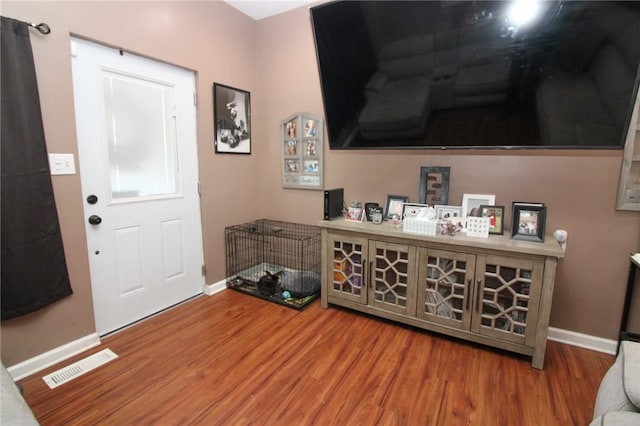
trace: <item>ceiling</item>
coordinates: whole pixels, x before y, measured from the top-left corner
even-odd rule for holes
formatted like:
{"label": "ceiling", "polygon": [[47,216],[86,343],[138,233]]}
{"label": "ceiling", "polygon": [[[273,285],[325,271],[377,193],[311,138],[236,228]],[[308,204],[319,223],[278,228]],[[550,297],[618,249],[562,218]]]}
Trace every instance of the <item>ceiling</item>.
{"label": "ceiling", "polygon": [[236,0],[223,0],[228,4],[255,20],[258,20],[285,12],[307,4],[315,3],[318,0]]}

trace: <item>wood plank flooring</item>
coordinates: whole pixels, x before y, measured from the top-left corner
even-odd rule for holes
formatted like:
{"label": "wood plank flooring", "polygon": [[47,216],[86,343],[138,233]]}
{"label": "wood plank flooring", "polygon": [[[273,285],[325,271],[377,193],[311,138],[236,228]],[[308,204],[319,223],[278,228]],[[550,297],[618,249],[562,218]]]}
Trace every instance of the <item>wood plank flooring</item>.
{"label": "wood plank flooring", "polygon": [[[203,296],[103,339],[102,345],[21,381],[26,399],[41,425],[352,425],[587,425],[591,420],[594,401],[601,379],[615,357],[549,341],[544,371],[531,368],[529,358],[421,331],[337,308],[321,309],[318,300],[301,312],[229,290],[210,297]],[[105,348],[111,348],[120,358],[51,391],[40,377]]]}

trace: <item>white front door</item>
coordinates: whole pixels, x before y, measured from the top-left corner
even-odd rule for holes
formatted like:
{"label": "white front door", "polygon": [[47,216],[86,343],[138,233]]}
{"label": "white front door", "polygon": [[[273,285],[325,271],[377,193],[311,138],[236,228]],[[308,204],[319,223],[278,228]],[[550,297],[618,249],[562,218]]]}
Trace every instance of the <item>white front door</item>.
{"label": "white front door", "polygon": [[203,289],[202,262],[202,241],[199,205],[195,107],[194,103],[195,79],[193,72],[72,37],[71,44],[74,93],[80,167],[93,298],[97,333],[103,335],[201,293]]}

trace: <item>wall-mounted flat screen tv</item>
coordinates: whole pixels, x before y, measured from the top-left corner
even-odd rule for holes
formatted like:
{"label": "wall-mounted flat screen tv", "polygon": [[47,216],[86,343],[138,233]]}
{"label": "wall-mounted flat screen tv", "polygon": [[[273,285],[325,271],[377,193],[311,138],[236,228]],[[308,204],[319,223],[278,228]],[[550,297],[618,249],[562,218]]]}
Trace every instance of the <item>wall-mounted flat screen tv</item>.
{"label": "wall-mounted flat screen tv", "polygon": [[528,0],[494,1],[377,1],[362,0],[324,3],[312,8],[311,13],[330,149],[390,148],[580,148],[619,149],[623,147],[638,86],[640,55],[640,1],[544,1]]}

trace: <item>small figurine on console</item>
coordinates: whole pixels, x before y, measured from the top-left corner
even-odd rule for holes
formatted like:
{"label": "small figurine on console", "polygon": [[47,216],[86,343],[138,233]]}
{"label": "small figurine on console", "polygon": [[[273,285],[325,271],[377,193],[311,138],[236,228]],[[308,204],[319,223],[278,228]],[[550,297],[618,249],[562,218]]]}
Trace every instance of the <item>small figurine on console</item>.
{"label": "small figurine on console", "polygon": [[441,230],[441,234],[445,234],[453,236],[459,231],[459,227],[454,223],[450,221],[445,221],[440,224]]}

